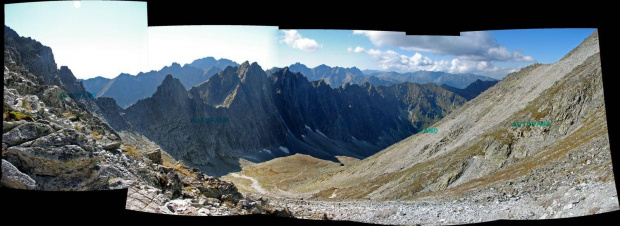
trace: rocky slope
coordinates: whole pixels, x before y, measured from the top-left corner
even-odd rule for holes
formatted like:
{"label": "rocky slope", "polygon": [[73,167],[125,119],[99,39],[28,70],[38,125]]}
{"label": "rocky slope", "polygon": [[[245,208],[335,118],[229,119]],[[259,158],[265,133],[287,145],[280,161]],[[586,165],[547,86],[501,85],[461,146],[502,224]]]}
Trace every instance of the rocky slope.
{"label": "rocky slope", "polygon": [[2,173],[0,185],[8,188],[62,191],[81,191],[129,188],[127,208],[169,214],[214,215],[231,215],[257,213],[290,216],[288,210],[271,206],[267,199],[244,197],[233,184],[200,173],[198,169],[188,168],[172,159],[154,144],[138,134],[126,134],[133,132],[128,130],[118,134],[106,123],[104,118],[119,114],[114,112],[106,112],[107,108],[100,100],[117,107],[113,100],[108,98],[59,98],[58,94],[86,91],[67,67],[56,68],[51,49],[29,38],[20,37],[16,32],[5,26],[3,127],[2,144]]}
{"label": "rocky slope", "polygon": [[[298,172],[292,167],[285,171],[273,170],[267,163],[254,165],[237,174],[255,178],[258,184],[266,184],[276,180],[278,189],[273,188],[266,191],[283,196],[287,194],[305,194],[306,198],[322,200],[415,200],[415,204],[398,203],[405,205],[419,205],[423,202],[437,202],[438,207],[426,213],[413,215],[434,223],[459,223],[500,219],[531,219],[576,216],[618,210],[618,202],[611,162],[603,92],[598,37],[596,32],[557,63],[545,65],[536,64],[509,75],[498,83],[433,125],[440,131],[436,134],[417,134],[397,143],[366,159],[336,168],[332,167],[324,172],[319,168],[310,170],[301,181],[295,179]],[[493,203],[502,208],[486,208],[491,213],[475,215],[471,212],[458,217],[450,216],[440,217],[453,200],[462,200],[464,207],[460,211],[486,209],[481,207]],[[551,121],[551,126],[539,127],[512,127],[511,123],[523,121]],[[269,165],[300,161],[295,156],[273,160]],[[226,176],[237,183],[243,183],[241,179]],[[362,219],[345,215],[341,219]],[[372,211],[365,215],[367,219],[372,219]],[[438,214],[430,217],[427,213]]]}

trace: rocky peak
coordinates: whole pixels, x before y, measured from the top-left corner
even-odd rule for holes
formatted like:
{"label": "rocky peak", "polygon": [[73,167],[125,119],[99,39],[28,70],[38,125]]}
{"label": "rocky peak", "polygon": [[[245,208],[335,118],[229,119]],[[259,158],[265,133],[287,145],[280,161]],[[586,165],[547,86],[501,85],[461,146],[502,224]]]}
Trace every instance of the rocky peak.
{"label": "rocky peak", "polygon": [[263,77],[267,77],[266,75],[260,66],[255,62],[251,64],[247,61],[243,62],[238,68],[237,73],[241,81],[245,83],[247,79],[249,81],[259,82]]}
{"label": "rocky peak", "polygon": [[66,66],[61,66],[58,73],[59,79],[69,92],[74,93],[78,93],[82,94],[87,92],[80,81],[77,80],[70,69]]}
{"label": "rocky peak", "polygon": [[29,38],[20,37],[17,33],[7,26],[5,26],[4,44],[5,48],[5,62],[9,63],[10,70],[15,71],[14,65],[13,67],[11,63],[15,63],[15,65],[22,65],[34,75],[43,79],[50,84],[54,83],[57,72],[57,68],[51,48],[45,46],[33,39]]}
{"label": "rocky peak", "polygon": [[161,84],[161,85],[157,87],[157,90],[153,96],[161,96],[165,98],[170,97],[186,96],[186,90],[182,83],[176,78],[172,77],[172,75],[168,74],[164,79]]}

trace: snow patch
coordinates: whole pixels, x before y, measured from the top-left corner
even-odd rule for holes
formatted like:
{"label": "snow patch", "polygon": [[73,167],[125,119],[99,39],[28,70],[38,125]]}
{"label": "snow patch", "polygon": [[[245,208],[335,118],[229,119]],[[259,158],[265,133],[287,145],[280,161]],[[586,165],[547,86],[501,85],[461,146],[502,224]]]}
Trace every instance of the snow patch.
{"label": "snow patch", "polygon": [[271,154],[273,153],[269,150],[265,149],[261,150],[264,151],[270,154]]}
{"label": "snow patch", "polygon": [[280,145],[279,149],[288,154],[290,154],[289,150],[285,147],[281,146]]}
{"label": "snow patch", "polygon": [[328,137],[321,132],[322,131],[316,130],[316,132],[323,136],[327,138],[330,138]]}

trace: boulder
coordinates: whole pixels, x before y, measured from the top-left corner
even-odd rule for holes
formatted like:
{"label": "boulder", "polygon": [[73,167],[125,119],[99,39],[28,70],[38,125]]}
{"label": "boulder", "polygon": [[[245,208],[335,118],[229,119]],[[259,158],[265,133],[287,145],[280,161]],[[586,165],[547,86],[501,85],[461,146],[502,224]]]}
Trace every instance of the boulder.
{"label": "boulder", "polygon": [[158,149],[151,151],[147,152],[145,156],[146,158],[150,160],[154,163],[158,164],[162,164],[161,149],[158,148]]}
{"label": "boulder", "polygon": [[102,148],[106,150],[115,150],[119,148],[120,148],[121,144],[120,142],[116,141],[114,142],[113,142],[102,145]]}
{"label": "boulder", "polygon": [[6,143],[11,146],[23,143],[27,141],[33,140],[39,137],[47,135],[55,131],[49,126],[45,124],[33,122],[28,123],[20,124],[13,129],[3,134],[2,139],[3,143]]}
{"label": "boulder", "polygon": [[3,186],[16,189],[27,189],[32,190],[36,188],[36,182],[32,178],[25,174],[21,172],[12,164],[6,160],[2,159],[2,175],[0,183]]}
{"label": "boulder", "polygon": [[96,160],[91,153],[86,151],[77,145],[67,145],[58,147],[21,147],[15,146],[7,148],[7,158],[16,160],[11,162],[19,163],[18,167],[27,170],[32,174],[40,176],[50,176],[65,179],[78,178],[82,179],[90,177],[96,165]]}

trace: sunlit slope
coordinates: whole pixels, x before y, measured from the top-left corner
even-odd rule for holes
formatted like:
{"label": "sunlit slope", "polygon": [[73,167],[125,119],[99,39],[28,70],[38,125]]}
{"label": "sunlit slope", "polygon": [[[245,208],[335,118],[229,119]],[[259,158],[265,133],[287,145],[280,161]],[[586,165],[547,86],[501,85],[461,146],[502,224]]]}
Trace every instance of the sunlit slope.
{"label": "sunlit slope", "polygon": [[[534,189],[541,192],[563,183],[577,183],[589,180],[598,181],[613,181],[604,102],[598,39],[596,32],[557,63],[546,65],[536,64],[510,74],[494,86],[435,124],[430,128],[437,128],[438,133],[417,134],[395,144],[364,160],[335,169],[331,167],[324,170],[318,167],[307,169],[304,180],[286,186],[290,191],[311,194],[316,198],[335,199],[408,199],[431,195],[461,194],[507,182],[520,184],[519,189],[526,191]],[[251,174],[285,181],[296,173],[278,174],[264,174],[260,164],[253,166]],[[551,126],[512,127],[513,122],[530,122],[534,121],[551,121]],[[273,160],[300,162],[291,158]]]}

